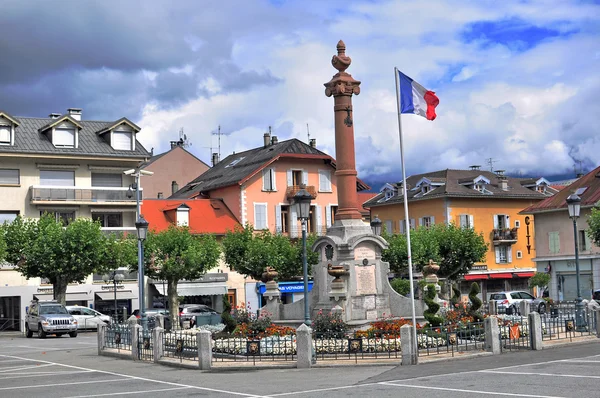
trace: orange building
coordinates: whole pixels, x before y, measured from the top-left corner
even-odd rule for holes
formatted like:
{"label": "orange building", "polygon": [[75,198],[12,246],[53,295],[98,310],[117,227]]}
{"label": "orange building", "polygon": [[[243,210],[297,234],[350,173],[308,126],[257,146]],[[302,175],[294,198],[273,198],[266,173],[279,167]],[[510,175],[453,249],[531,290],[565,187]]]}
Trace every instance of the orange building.
{"label": "orange building", "polygon": [[[480,282],[482,297],[488,299],[490,293],[507,290],[528,290],[527,280],[536,270],[533,260],[535,256],[532,220],[518,213],[523,209],[551,196],[556,192],[544,178],[532,179],[514,178],[506,176],[500,170],[495,173],[480,170],[476,165],[469,170],[444,170],[411,176],[407,178],[409,209],[409,224],[411,228],[426,227],[439,223],[451,223],[483,233],[488,249],[485,261],[476,264],[468,275],[464,275],[464,283],[460,286],[463,293],[467,293],[472,280]],[[376,197],[366,202],[364,206],[369,208],[373,217],[376,215],[382,220],[384,228],[395,233],[405,233],[406,226],[404,213],[402,183],[394,184],[387,183]]]}
{"label": "orange building", "polygon": [[[267,133],[264,137],[264,146],[228,156],[173,195],[172,198],[203,198],[222,199],[242,224],[250,223],[257,230],[268,230],[296,237],[300,235],[301,229],[293,203],[293,197],[303,184],[312,195],[311,214],[308,224],[308,231],[322,235],[334,221],[337,209],[336,164],[333,158],[317,149],[315,139],[308,145],[297,139],[278,142],[277,138]],[[370,188],[357,178],[357,191],[366,190]]]}

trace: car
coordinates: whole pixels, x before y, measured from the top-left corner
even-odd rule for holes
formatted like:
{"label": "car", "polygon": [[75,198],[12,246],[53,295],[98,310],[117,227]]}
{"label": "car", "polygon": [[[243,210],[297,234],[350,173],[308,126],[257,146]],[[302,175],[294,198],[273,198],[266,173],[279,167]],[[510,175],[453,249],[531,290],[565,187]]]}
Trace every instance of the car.
{"label": "car", "polygon": [[592,295],[592,299],[600,303],[600,290],[595,290],[597,291],[594,291]]}
{"label": "car", "polygon": [[104,324],[108,325],[112,322],[110,316],[101,313],[93,309],[81,306],[66,306],[67,311],[78,321],[78,330],[91,329],[97,329],[99,324]]}
{"label": "car", "polygon": [[27,312],[25,324],[25,333],[27,338],[32,338],[35,331],[39,339],[44,339],[49,334],[53,334],[59,337],[68,333],[71,338],[77,337],[78,322],[67,310],[65,306],[55,301],[43,301],[33,300],[30,304]]}
{"label": "car", "polygon": [[206,305],[200,304],[185,304],[179,306],[180,312],[180,323],[183,328],[183,322],[188,321],[190,322],[190,326],[194,326],[195,322],[196,316],[204,316],[219,315],[219,313]]}
{"label": "car", "polygon": [[546,301],[542,298],[536,298],[528,292],[520,291],[510,291],[506,292],[491,293],[490,300],[494,300],[498,302],[498,313],[504,312],[509,315],[514,314],[520,314],[520,302],[525,301],[532,304],[532,310],[536,311],[541,314],[546,313],[547,307]]}

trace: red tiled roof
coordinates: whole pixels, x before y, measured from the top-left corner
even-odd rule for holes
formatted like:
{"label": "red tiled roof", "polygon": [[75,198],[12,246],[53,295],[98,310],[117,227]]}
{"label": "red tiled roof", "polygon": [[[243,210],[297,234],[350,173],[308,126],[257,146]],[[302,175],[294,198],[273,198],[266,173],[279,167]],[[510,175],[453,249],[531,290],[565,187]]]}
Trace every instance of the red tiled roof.
{"label": "red tiled roof", "polygon": [[169,199],[144,199],[141,209],[142,214],[149,224],[149,229],[159,231],[169,228],[167,227],[176,222],[174,212],[175,209],[184,204],[189,207],[189,225],[191,233],[196,234],[210,234],[223,235],[229,230],[234,230],[235,226],[241,225],[222,200],[212,199],[191,199],[187,200]]}
{"label": "red tiled roof", "polygon": [[533,214],[539,212],[549,211],[567,208],[566,198],[580,188],[587,188],[583,193],[578,195],[581,197],[581,206],[586,207],[593,206],[600,201],[600,166],[580,178],[557,193],[555,195],[525,209],[520,213],[529,214]]}

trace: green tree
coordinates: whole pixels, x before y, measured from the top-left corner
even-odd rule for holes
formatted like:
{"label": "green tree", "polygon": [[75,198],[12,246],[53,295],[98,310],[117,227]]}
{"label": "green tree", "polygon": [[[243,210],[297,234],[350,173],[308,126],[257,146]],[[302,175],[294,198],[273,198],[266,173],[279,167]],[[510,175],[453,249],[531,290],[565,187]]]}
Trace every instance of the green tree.
{"label": "green tree", "polygon": [[409,294],[410,292],[410,281],[406,279],[394,278],[390,283],[390,284],[395,291],[400,294],[405,296]]}
{"label": "green tree", "polygon": [[[221,252],[220,247],[213,235],[202,235],[198,236],[192,235],[187,227],[180,227],[171,225],[168,229],[159,232],[149,231],[145,244],[145,271],[148,276],[167,281],[167,293],[169,305],[169,313],[173,325],[179,325],[179,298],[177,294],[177,286],[179,281],[183,279],[197,279],[211,269],[217,266]],[[131,266],[132,271],[138,269],[137,263]]]}
{"label": "green tree", "polygon": [[534,286],[538,288],[538,294],[545,289],[548,285],[551,279],[551,275],[547,273],[543,273],[537,272],[528,280],[530,286]]}
{"label": "green tree", "polygon": [[592,209],[591,214],[588,219],[588,223],[589,227],[588,232],[592,241],[598,246],[600,246],[600,208],[597,207]]}
{"label": "green tree", "polygon": [[6,224],[0,225],[0,263],[4,261],[6,257],[7,253],[7,246],[5,236],[6,225],[4,225]]}
{"label": "green tree", "polygon": [[131,269],[135,263],[137,265],[137,240],[134,235],[124,236],[120,234],[112,234],[112,233],[105,237],[105,251],[103,257],[102,269],[98,270],[98,273],[104,273],[122,268],[126,268]]}

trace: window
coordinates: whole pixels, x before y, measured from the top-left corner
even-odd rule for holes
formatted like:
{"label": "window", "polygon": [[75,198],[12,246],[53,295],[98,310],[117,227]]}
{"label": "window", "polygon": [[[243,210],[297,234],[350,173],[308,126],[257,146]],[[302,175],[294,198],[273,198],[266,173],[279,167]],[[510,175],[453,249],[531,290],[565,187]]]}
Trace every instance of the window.
{"label": "window", "polygon": [[268,228],[267,221],[267,203],[254,203],[254,230],[263,230]]}
{"label": "window", "polygon": [[75,147],[75,128],[55,128],[53,134],[53,142],[56,147],[71,147],[71,148]]}
{"label": "window", "polygon": [[501,301],[499,300],[504,300],[506,299],[506,295],[503,293],[495,293],[490,296],[490,300]]}
{"label": "window", "polygon": [[176,212],[176,222],[178,226],[189,226],[189,207],[185,206],[186,207],[181,206],[183,207],[178,208]]}
{"label": "window", "polygon": [[399,233],[402,234],[406,234],[406,225],[405,220],[399,220]]}
{"label": "window", "polygon": [[11,141],[11,126],[4,125],[0,125],[0,144],[3,145],[10,145]]}
{"label": "window", "polygon": [[558,230],[553,232],[549,232],[548,234],[549,238],[549,252],[552,254],[558,254],[560,251],[560,245],[559,234]]}
{"label": "window", "polygon": [[120,131],[112,131],[112,148],[119,150],[133,150],[132,139],[132,132]]}
{"label": "window", "polygon": [[462,214],[464,215],[459,215],[459,226],[462,228],[473,228],[473,217],[472,215]]}
{"label": "window", "polygon": [[241,158],[238,158],[234,160],[226,166],[225,167],[225,168],[232,167],[239,163],[240,161],[244,159],[244,157],[239,157]]}
{"label": "window", "polygon": [[61,222],[64,226],[69,225],[71,221],[75,219],[75,212],[73,211],[40,211],[40,216],[47,214],[51,215],[55,217],[57,222]]}
{"label": "window", "polygon": [[122,187],[122,175],[114,173],[91,173],[91,181],[92,187]]}
{"label": "window", "polygon": [[434,225],[434,217],[432,216],[425,216],[427,217],[422,217],[420,220],[420,226],[428,228]]}
{"label": "window", "polygon": [[10,223],[15,219],[16,219],[20,212],[16,211],[0,211],[0,225],[4,224],[5,223]]}
{"label": "window", "polygon": [[338,209],[338,206],[336,205],[334,205],[330,207],[331,211],[331,222],[332,224],[335,223],[335,217],[337,213]]}
{"label": "window", "polygon": [[40,185],[49,186],[75,186],[75,175],[74,171],[56,170],[40,170]]}
{"label": "window", "polygon": [[505,229],[510,228],[510,224],[509,217],[510,216],[501,214],[499,215],[494,215],[494,229],[497,229],[501,230]]}
{"label": "window", "polygon": [[589,236],[585,230],[579,230],[578,243],[580,252],[581,251],[587,251],[591,250],[591,241],[589,237]]}
{"label": "window", "polygon": [[520,222],[519,220],[515,220],[515,228],[520,228]]}
{"label": "window", "polygon": [[512,255],[511,249],[509,246],[501,245],[500,246],[496,246],[495,249],[496,263],[499,264],[511,263],[512,259],[511,255]]}
{"label": "window", "polygon": [[270,168],[262,170],[263,191],[276,191],[276,178],[275,169],[271,168]]}
{"label": "window", "polygon": [[330,192],[332,191],[331,180],[331,171],[329,170],[319,170],[319,191],[322,192]]}
{"label": "window", "polygon": [[523,251],[517,251],[516,254],[517,259],[521,259],[523,257],[522,252]]}
{"label": "window", "polygon": [[93,213],[93,217],[92,217],[94,221],[99,221],[101,226],[102,227],[117,228],[123,226],[122,221],[122,213]]}
{"label": "window", "polygon": [[19,169],[0,169],[0,184],[13,185],[19,185],[20,183],[20,174]]}
{"label": "window", "polygon": [[292,185],[295,186],[301,185],[304,184],[303,179],[302,170],[292,170]]}
{"label": "window", "polygon": [[281,208],[281,233],[289,233],[289,206],[287,205],[282,205]]}
{"label": "window", "polygon": [[535,298],[530,294],[526,292],[520,292],[519,295],[520,295],[520,299],[530,300],[534,300]]}
{"label": "window", "polygon": [[521,296],[519,292],[512,292],[514,293],[510,293],[511,299],[515,299],[516,300],[521,299]]}
{"label": "window", "polygon": [[385,223],[385,232],[389,234],[392,234],[394,232],[393,229],[393,224],[392,220],[386,220]]}

